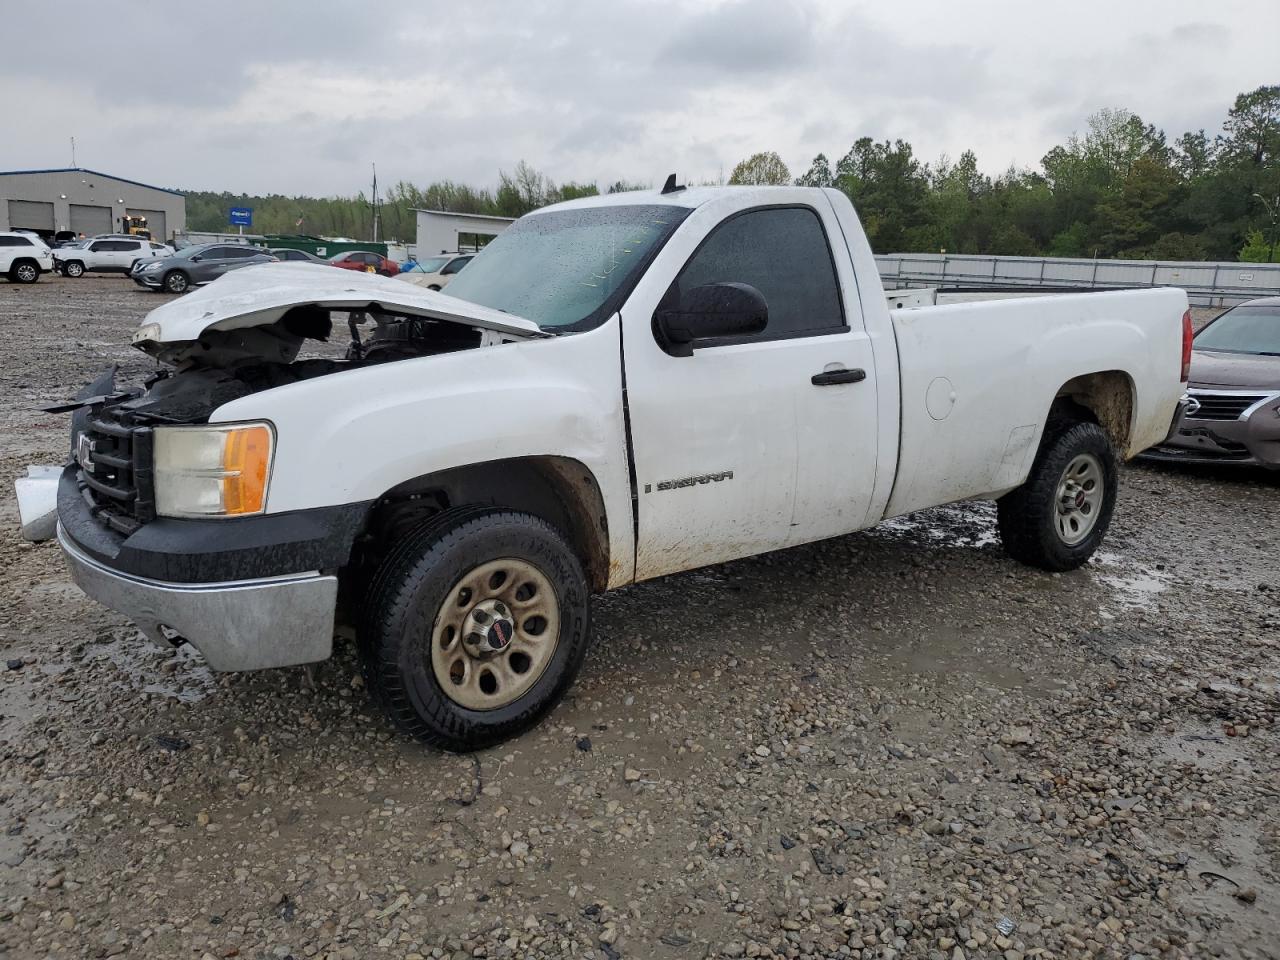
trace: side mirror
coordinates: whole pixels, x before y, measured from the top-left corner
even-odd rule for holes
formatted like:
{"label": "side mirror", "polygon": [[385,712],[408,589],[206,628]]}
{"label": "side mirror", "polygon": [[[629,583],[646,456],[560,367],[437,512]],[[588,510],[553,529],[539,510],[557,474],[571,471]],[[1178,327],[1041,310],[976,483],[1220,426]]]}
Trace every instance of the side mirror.
{"label": "side mirror", "polygon": [[668,352],[676,356],[690,356],[695,345],[702,340],[753,335],[761,332],[767,327],[768,313],[767,301],[759,290],[748,284],[736,282],[722,282],[695,287],[680,294],[669,293],[654,315],[655,329]]}
{"label": "side mirror", "polygon": [[191,257],[192,262],[199,262],[204,258],[200,255],[196,255]]}

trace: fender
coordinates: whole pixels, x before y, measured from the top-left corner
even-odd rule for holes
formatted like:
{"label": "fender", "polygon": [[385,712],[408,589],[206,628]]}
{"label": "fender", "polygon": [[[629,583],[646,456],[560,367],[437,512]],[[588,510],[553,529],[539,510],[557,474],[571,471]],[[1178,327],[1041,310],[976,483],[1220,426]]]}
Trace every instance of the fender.
{"label": "fender", "polygon": [[610,586],[631,581],[634,555],[630,484],[625,444],[616,316],[590,332],[512,342],[483,350],[434,355],[339,373],[245,396],[215,410],[209,422],[266,419],[276,427],[276,445],[265,511],[273,513],[373,500],[408,480],[460,467],[525,457],[562,457],[582,463],[597,480],[605,507],[611,557]]}

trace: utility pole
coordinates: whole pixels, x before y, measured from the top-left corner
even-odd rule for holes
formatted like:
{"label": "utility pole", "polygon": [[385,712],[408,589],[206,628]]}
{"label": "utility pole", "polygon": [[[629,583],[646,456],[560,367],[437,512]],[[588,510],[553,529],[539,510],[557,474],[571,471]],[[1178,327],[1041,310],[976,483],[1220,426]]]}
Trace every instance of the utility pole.
{"label": "utility pole", "polygon": [[376,162],[372,166],[373,173],[372,194],[373,224],[373,233],[372,238],[373,242],[377,242],[379,229],[379,218],[376,167]]}
{"label": "utility pole", "polygon": [[1271,221],[1270,240],[1268,254],[1268,262],[1274,262],[1277,239],[1277,220],[1280,213],[1280,195],[1275,198],[1274,205],[1259,193],[1254,193],[1253,196],[1261,201],[1267,210]]}
{"label": "utility pole", "polygon": [[71,151],[71,164],[72,168],[76,168],[75,139],[73,135],[70,139]]}

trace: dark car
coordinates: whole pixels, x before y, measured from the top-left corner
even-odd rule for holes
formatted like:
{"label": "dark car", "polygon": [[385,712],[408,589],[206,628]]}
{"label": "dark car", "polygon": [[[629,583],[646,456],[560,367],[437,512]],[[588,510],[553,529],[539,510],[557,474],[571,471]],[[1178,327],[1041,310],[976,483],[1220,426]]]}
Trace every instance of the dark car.
{"label": "dark car", "polygon": [[377,273],[386,276],[396,276],[399,272],[399,267],[397,263],[379,254],[365,251],[347,251],[330,257],[328,261],[331,265],[346,269]]}
{"label": "dark car", "polygon": [[328,260],[306,251],[290,248],[272,248],[269,252],[282,262],[303,262],[324,265],[330,265]]}
{"label": "dark car", "polygon": [[1152,459],[1191,462],[1245,464],[1280,469],[1280,296],[1250,301],[1230,309],[1201,329],[1194,338],[1188,395],[1190,403],[1180,428],[1166,443],[1147,452]]}
{"label": "dark car", "polygon": [[208,244],[187,247],[168,257],[139,261],[129,275],[138,284],[149,289],[177,294],[184,293],[193,286],[209,283],[231,270],[260,263],[276,262],[277,257],[261,248],[238,244]]}

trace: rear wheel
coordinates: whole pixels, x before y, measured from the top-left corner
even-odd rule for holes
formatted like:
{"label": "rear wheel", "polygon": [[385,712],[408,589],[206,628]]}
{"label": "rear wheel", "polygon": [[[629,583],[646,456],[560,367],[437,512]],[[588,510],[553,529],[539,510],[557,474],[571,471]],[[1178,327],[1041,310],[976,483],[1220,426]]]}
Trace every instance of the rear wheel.
{"label": "rear wheel", "polygon": [[563,536],[547,522],[527,514],[484,508],[460,508],[439,514],[414,530],[378,567],[368,592],[360,632],[360,647],[365,679],[372,694],[400,730],[428,743],[458,752],[491,746],[527,730],[558,702],[575,678],[585,657],[589,633],[589,593],[581,565]]}
{"label": "rear wheel", "polygon": [[27,284],[34,283],[39,279],[40,271],[38,265],[32,260],[19,260],[12,265],[9,272],[9,279],[13,282]]}
{"label": "rear wheel", "polygon": [[177,294],[181,294],[186,292],[190,285],[189,277],[180,270],[170,271],[163,279],[162,284],[164,290],[170,293]]}
{"label": "rear wheel", "polygon": [[83,263],[74,260],[65,262],[63,268],[63,272],[65,276],[72,278],[78,278],[84,275],[85,269]]}
{"label": "rear wheel", "polygon": [[1075,421],[1051,421],[1025,484],[998,500],[998,525],[1006,553],[1023,563],[1054,571],[1065,571],[1083,565],[1101,544],[1112,516],[1118,489],[1118,468],[1108,437],[1096,423]]}

